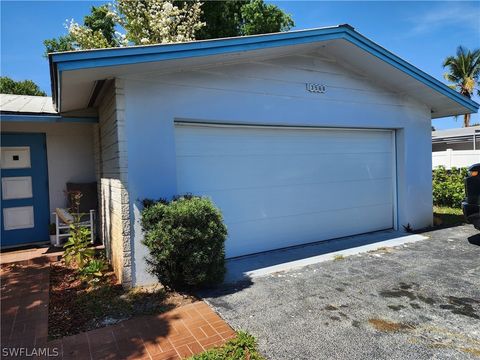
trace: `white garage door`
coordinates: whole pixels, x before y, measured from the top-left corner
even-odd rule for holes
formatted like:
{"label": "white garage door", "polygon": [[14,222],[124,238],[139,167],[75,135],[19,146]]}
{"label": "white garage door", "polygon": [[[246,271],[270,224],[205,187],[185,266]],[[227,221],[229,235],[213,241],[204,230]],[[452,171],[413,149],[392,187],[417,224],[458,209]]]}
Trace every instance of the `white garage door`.
{"label": "white garage door", "polygon": [[177,190],[179,194],[189,193],[209,196],[222,211],[229,235],[226,245],[226,256],[232,257],[285,247],[384,229],[393,228],[394,178],[393,132],[384,130],[355,130],[244,126],[223,126],[176,123]]}

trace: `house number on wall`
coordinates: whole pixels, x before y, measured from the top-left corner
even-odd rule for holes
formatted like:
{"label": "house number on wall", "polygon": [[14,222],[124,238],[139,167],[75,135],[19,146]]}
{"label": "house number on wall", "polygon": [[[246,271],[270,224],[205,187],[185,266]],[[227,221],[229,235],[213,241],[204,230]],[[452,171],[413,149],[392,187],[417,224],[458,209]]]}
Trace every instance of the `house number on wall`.
{"label": "house number on wall", "polygon": [[310,83],[306,83],[306,90],[310,92],[317,93],[325,93],[326,91],[326,86],[321,84]]}

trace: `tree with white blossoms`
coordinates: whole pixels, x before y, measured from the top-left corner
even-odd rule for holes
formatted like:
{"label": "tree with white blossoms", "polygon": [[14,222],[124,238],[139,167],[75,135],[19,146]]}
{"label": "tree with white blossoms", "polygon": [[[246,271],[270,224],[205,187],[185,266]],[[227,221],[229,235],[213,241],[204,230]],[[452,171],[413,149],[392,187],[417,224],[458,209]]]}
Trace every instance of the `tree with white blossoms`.
{"label": "tree with white blossoms", "polygon": [[[202,14],[201,3],[197,0],[174,5],[173,1],[165,0],[116,0],[114,4],[105,5],[98,7],[92,7],[90,15],[85,16],[83,26],[71,19],[66,25],[68,35],[53,39],[45,40],[46,54],[58,51],[80,50],[126,46],[131,45],[140,45],[191,41],[195,39],[195,33],[206,24],[200,20]],[[126,32],[124,33],[115,30],[117,25]]]}
{"label": "tree with white blossoms", "polygon": [[140,45],[191,41],[195,39],[195,33],[206,24],[200,20],[202,14],[201,3],[198,1],[189,1],[184,3],[180,6],[174,5],[173,1],[161,0],[140,0],[136,1],[126,0],[117,0],[114,7],[118,22],[126,31],[126,39],[135,44]]}
{"label": "tree with white blossoms", "polygon": [[84,17],[83,25],[72,20],[66,24],[68,34],[44,41],[46,55],[53,52],[138,45],[181,42],[203,39],[249,35],[276,32],[289,30],[294,24],[290,16],[275,5],[266,3],[262,0],[221,0],[202,3],[197,0],[114,0],[112,4],[107,4],[92,8],[90,14]]}
{"label": "tree with white blossoms", "polygon": [[88,27],[80,25],[72,19],[69,24],[66,25],[69,33],[69,36],[72,40],[72,44],[75,49],[87,49],[106,48],[118,46],[117,44],[110,44],[104,35],[99,30],[95,31]]}
{"label": "tree with white blossoms", "polygon": [[78,24],[72,19],[65,24],[68,34],[56,38],[44,40],[45,52],[45,56],[49,53],[56,52],[98,48],[115,47],[126,45],[124,38],[121,34],[115,31],[116,23],[116,15],[111,9],[110,5],[103,5],[98,7],[92,6],[90,14],[85,16],[83,25]]}

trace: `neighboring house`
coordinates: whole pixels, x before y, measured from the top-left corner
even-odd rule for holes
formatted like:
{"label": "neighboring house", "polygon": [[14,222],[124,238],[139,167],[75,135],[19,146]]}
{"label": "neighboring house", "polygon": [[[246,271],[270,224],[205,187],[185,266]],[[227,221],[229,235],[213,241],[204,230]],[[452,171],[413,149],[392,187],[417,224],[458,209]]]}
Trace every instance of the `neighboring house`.
{"label": "neighboring house", "polygon": [[96,113],[90,110],[82,112],[87,116],[80,117],[79,113],[66,113],[60,116],[54,108],[51,97],[0,94],[2,194],[1,237],[2,248],[14,247],[48,240],[48,226],[51,220],[51,214],[57,208],[64,208],[67,204],[65,191],[67,182],[96,182],[93,139],[94,125],[98,121]]}
{"label": "neighboring house", "polygon": [[[74,142],[78,127],[89,127],[93,134],[84,143],[84,152],[93,150],[90,165],[72,162],[79,168],[91,169],[93,162],[99,187],[101,234],[117,274],[126,286],[156,281],[147,273],[140,221],[141,199],[169,198],[178,194],[191,193],[211,197],[223,213],[229,232],[225,254],[230,258],[268,250],[386,229],[400,229],[408,223],[414,228],[429,226],[432,220],[431,145],[431,119],[476,112],[478,105],[358,33],[349,24],[318,29],[177,44],[146,46],[53,54],[49,56],[54,106],[60,115],[55,124],[20,116],[2,119],[2,131],[46,133],[48,162],[56,160],[50,158],[48,127],[65,127],[65,152]],[[92,108],[97,111],[98,124],[63,122],[62,117],[73,110],[85,117]],[[59,163],[59,170],[48,171],[50,183],[71,164]]]}
{"label": "neighboring house", "polygon": [[455,167],[467,167],[476,163],[480,163],[480,127],[475,126],[471,127],[434,131],[432,133],[432,168],[443,166],[448,169]]}

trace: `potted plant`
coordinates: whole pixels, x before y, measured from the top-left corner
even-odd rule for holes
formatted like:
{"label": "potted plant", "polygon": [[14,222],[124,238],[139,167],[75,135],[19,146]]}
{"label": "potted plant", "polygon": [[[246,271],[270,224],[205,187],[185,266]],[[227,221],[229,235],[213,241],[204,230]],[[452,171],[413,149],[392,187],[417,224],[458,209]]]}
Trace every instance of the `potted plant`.
{"label": "potted plant", "polygon": [[54,223],[50,223],[49,226],[50,241],[51,245],[55,246],[59,246],[60,245],[56,243],[56,224]]}

